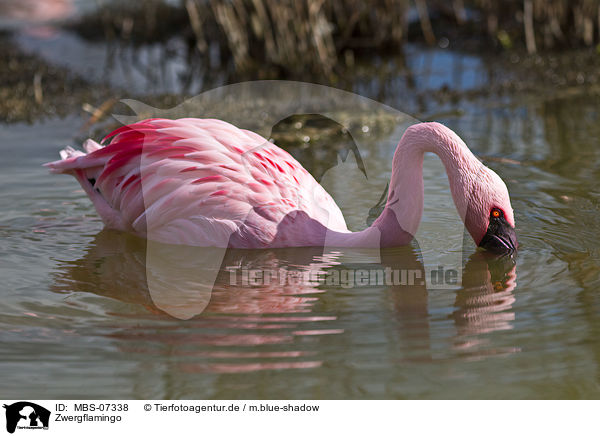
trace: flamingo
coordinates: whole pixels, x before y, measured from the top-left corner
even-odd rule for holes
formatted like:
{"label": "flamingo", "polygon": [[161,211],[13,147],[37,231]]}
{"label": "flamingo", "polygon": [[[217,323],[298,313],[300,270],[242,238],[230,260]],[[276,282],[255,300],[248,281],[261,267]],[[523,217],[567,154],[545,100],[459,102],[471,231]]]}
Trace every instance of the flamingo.
{"label": "flamingo", "polygon": [[262,248],[323,246],[340,247],[391,247],[409,244],[417,231],[423,211],[423,159],[426,152],[436,153],[445,167],[453,199],[459,215],[476,245],[497,253],[513,253],[517,248],[514,215],[506,185],[498,175],[479,161],[455,132],[439,123],[421,123],[410,126],[403,135],[394,154],[387,201],[382,213],[368,228],[357,232],[349,231],[339,208],[333,199],[291,155],[254,132],[240,129],[222,120],[187,118],[175,120],[157,118],[145,120],[116,129],[99,143],[89,139],[83,145],[84,152],[68,147],[60,152],[61,160],[44,164],[53,172],[73,175],[91,200],[106,227],[126,231],[157,242],[205,247]]}

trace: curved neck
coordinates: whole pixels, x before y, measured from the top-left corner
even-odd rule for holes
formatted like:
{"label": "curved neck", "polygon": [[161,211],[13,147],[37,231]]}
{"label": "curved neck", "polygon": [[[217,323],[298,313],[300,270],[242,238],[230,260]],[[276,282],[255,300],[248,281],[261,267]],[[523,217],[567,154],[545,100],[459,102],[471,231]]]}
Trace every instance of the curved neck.
{"label": "curved neck", "polygon": [[[482,163],[475,157],[458,135],[444,125],[437,123],[421,123],[409,127],[404,134],[398,146],[393,159],[391,180],[387,203],[384,212],[375,223],[383,235],[382,245],[386,246],[402,244],[406,237],[404,233],[414,236],[418,229],[423,211],[424,190],[423,181],[423,161],[425,152],[431,152],[437,155],[443,163],[448,177],[451,193],[459,215],[464,222],[474,182],[484,167]],[[399,226],[405,233],[395,231]]]}
{"label": "curved neck", "polygon": [[326,245],[344,247],[385,247],[405,245],[410,243],[417,231],[422,217],[424,196],[423,173],[423,161],[425,152],[432,152],[439,156],[446,170],[453,199],[459,215],[464,222],[474,182],[484,167],[482,163],[476,158],[461,139],[453,131],[439,123],[420,123],[409,127],[401,138],[394,155],[388,197],[384,211],[370,227],[362,231],[353,233],[344,233],[329,231],[326,238]]}

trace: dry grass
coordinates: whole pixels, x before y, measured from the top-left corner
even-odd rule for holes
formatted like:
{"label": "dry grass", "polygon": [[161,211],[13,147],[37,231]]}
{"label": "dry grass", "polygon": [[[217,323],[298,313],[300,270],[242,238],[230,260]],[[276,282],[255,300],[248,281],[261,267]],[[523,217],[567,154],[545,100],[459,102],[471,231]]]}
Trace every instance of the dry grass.
{"label": "dry grass", "polygon": [[[274,77],[295,77],[297,72],[328,76],[337,69],[353,65],[355,58],[363,53],[401,52],[403,44],[409,39],[420,40],[432,45],[437,43],[439,38],[449,36],[454,47],[460,46],[460,38],[478,39],[479,49],[491,44],[506,50],[525,48],[531,53],[541,50],[569,47],[594,46],[600,42],[600,2],[595,0],[377,0],[366,2],[359,0],[181,0],[179,5],[166,5],[160,0],[145,0],[137,2],[111,2],[76,26],[83,34],[99,30],[107,38],[144,42],[165,40],[174,35],[181,36],[190,42],[190,48],[212,67],[222,68],[232,64],[237,72]],[[408,16],[412,8],[415,20],[409,23]]]}
{"label": "dry grass", "polygon": [[500,42],[507,49],[520,45],[524,45],[529,53],[533,53],[541,49],[551,49],[569,47],[591,46],[600,42],[600,2],[596,0],[506,0],[502,1],[488,0],[471,0],[471,5],[483,15],[481,22],[486,27],[489,34]]}
{"label": "dry grass", "polygon": [[[339,62],[353,62],[349,50],[402,44],[404,38],[408,0],[379,0],[368,3],[358,0],[230,0],[185,0],[185,4],[196,39],[198,48],[201,52],[207,50],[215,36],[221,49],[231,54],[237,69],[252,69],[267,65],[286,70],[301,68],[328,75]],[[219,35],[211,35],[203,29],[203,23],[217,22]]]}

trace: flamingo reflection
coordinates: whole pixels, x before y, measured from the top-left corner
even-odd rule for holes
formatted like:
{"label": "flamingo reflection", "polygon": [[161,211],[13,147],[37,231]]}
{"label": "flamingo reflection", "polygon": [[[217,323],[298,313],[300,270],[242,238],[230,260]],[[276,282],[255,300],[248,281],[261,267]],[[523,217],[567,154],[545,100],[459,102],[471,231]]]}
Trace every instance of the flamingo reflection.
{"label": "flamingo reflection", "polygon": [[[424,284],[420,282],[352,289],[352,299],[339,294],[350,291],[347,287],[318,284],[295,280],[263,282],[246,285],[239,283],[239,272],[242,268],[265,271],[328,272],[337,269],[400,268],[424,272],[418,249],[407,247],[380,251],[370,261],[368,252],[325,252],[321,249],[233,250],[215,254],[204,248],[192,253],[184,250],[178,255],[167,250],[162,255],[181,266],[174,271],[164,259],[162,268],[154,268],[154,279],[150,281],[146,241],[118,232],[104,230],[98,234],[83,258],[67,262],[55,281],[54,290],[58,292],[90,292],[129,304],[121,312],[108,314],[119,325],[107,335],[116,340],[123,352],[176,356],[178,370],[186,372],[243,372],[270,369],[315,368],[327,360],[327,348],[334,344],[345,349],[357,348],[354,325],[345,318],[366,309],[384,321],[382,333],[391,346],[406,353],[397,364],[409,361],[434,362],[432,350],[440,339],[432,325],[430,296]],[[451,317],[456,333],[449,351],[455,355],[483,356],[510,352],[506,349],[496,350],[485,338],[492,332],[511,328],[514,317],[513,308],[516,272],[514,263],[498,260],[478,252],[469,258],[463,274],[463,288],[456,292],[455,309]],[[215,279],[201,273],[204,257],[221,255],[223,259]],[[234,281],[232,271],[238,271]]]}
{"label": "flamingo reflection", "polygon": [[511,257],[503,257],[499,258],[491,257],[485,253],[477,252],[469,260],[464,270],[462,288],[456,293],[455,309],[452,315],[456,328],[456,348],[467,353],[474,353],[474,357],[478,358],[485,354],[507,354],[519,351],[518,347],[488,348],[489,340],[489,333],[512,329],[515,316],[512,306],[515,301],[514,291],[516,287],[516,263]]}

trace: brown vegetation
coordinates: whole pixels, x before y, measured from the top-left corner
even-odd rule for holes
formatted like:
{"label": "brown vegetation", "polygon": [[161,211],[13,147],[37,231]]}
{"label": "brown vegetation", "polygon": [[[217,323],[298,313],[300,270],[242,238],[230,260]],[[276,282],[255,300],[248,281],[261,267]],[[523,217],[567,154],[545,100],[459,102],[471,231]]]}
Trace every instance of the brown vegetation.
{"label": "brown vegetation", "polygon": [[85,36],[123,39],[141,42],[163,41],[174,35],[183,36],[190,44],[190,49],[195,51],[213,66],[233,65],[237,72],[278,71],[285,76],[297,69],[327,75],[339,66],[351,66],[356,56],[366,52],[399,52],[407,40],[420,40],[432,45],[440,41],[460,48],[467,39],[478,48],[493,47],[506,50],[524,48],[530,53],[542,50],[596,45],[600,40],[600,3],[596,0],[378,0],[367,2],[356,0],[182,0],[177,7],[158,0],[145,0],[138,2],[112,2],[73,26]]}

